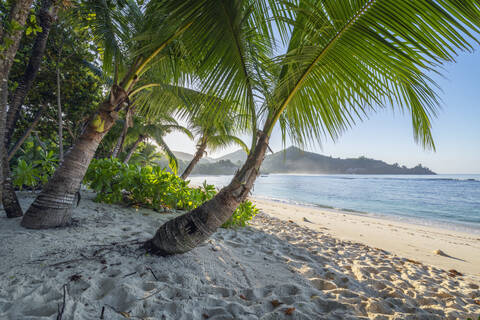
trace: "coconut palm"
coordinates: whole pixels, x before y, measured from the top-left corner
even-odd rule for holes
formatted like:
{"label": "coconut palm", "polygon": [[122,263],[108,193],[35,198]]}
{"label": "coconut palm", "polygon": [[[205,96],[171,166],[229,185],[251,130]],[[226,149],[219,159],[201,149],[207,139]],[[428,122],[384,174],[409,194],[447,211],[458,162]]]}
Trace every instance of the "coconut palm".
{"label": "coconut palm", "polygon": [[[216,3],[206,0],[169,1],[163,0],[156,0],[141,2],[130,0],[104,1],[84,0],[75,8],[91,32],[102,53],[102,66],[106,74],[113,78],[113,84],[106,90],[109,94],[91,117],[82,134],[66,155],[63,162],[24,215],[21,225],[28,228],[46,228],[62,226],[70,222],[74,199],[90,162],[100,142],[116,121],[120,112],[131,107],[130,103],[134,98],[142,110],[151,114],[179,110],[179,105],[185,103],[193,93],[187,88],[180,88],[177,84],[186,84],[193,79],[185,71],[191,71],[193,66],[200,66],[200,59],[204,68],[197,71],[198,79],[208,74],[207,70],[218,64],[223,53],[229,48],[225,45],[219,45],[218,38],[220,28],[217,19],[219,9]],[[235,67],[232,60],[221,61],[222,69],[229,69]],[[202,103],[218,107],[212,113],[221,115],[217,102],[213,99]],[[264,5],[263,1],[259,1],[256,5]],[[228,78],[217,81],[228,82]],[[173,89],[171,83],[176,84]]]}
{"label": "coconut palm", "polygon": [[233,119],[227,117],[224,121],[211,124],[204,124],[194,125],[194,131],[200,137],[197,142],[196,149],[194,156],[180,177],[184,180],[189,176],[195,166],[205,154],[207,149],[211,152],[215,152],[216,151],[232,145],[236,145],[242,147],[248,154],[248,147],[241,139],[234,135],[235,133],[235,125]]}
{"label": "coconut palm", "polygon": [[[480,4],[474,0],[441,0],[437,1],[417,0],[408,1],[380,0],[337,1],[331,0],[299,0],[289,2],[289,10],[282,16],[273,17],[289,23],[290,36],[285,54],[273,57],[268,67],[267,90],[257,114],[264,119],[263,128],[258,135],[255,147],[250,153],[245,163],[232,179],[214,198],[191,211],[167,222],[160,227],[153,239],[146,242],[145,247],[158,254],[167,255],[189,251],[209,237],[216,229],[230,217],[237,206],[246,199],[256,179],[274,127],[280,125],[284,139],[287,134],[297,144],[320,140],[326,136],[337,139],[340,134],[370,113],[389,105],[411,114],[415,141],[427,148],[435,148],[431,133],[431,119],[434,115],[440,102],[433,88],[437,86],[429,75],[438,71],[444,63],[453,61],[458,51],[472,51],[470,42],[477,42],[480,24]],[[238,79],[228,70],[214,70],[211,78],[231,76],[233,82]],[[241,17],[231,21],[241,24],[248,12],[239,11],[233,17]]]}
{"label": "coconut palm", "polygon": [[133,162],[141,165],[142,166],[151,166],[157,164],[163,157],[162,153],[157,152],[157,148],[154,144],[146,143],[140,148],[139,152],[135,153],[132,160]]}
{"label": "coconut palm", "polygon": [[176,120],[166,115],[155,121],[147,120],[138,116],[134,118],[132,128],[129,129],[126,136],[126,141],[133,141],[129,150],[124,159],[123,163],[128,163],[140,143],[150,140],[156,143],[164,152],[169,162],[169,166],[174,173],[177,174],[178,162],[174,154],[163,138],[168,134],[174,131],[178,131],[186,134],[189,138],[193,139],[193,134],[186,128],[178,124]]}
{"label": "coconut palm", "polygon": [[[7,208],[7,216],[12,217],[21,215],[21,210],[12,187],[10,171],[7,158],[7,146],[3,143],[8,134],[6,130],[8,94],[8,82],[10,71],[22,37],[25,23],[33,1],[31,0],[19,0],[7,4],[2,1],[0,9],[0,16],[2,21],[0,24],[0,183],[0,200],[6,195],[8,198],[6,202],[10,204]],[[7,189],[4,196],[3,193],[3,188]],[[5,178],[8,180],[3,184]]]}

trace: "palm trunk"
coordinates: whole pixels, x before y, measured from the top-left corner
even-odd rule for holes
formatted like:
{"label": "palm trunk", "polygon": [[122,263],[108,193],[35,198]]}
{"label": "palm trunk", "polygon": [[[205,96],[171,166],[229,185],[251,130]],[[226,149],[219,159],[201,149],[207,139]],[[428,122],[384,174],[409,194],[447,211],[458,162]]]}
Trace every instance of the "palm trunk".
{"label": "palm trunk", "polygon": [[2,167],[4,179],[3,184],[2,203],[7,216],[7,218],[11,218],[20,217],[23,215],[23,212],[15,192],[11,175],[9,162],[7,158],[6,152],[3,155],[3,169]]}
{"label": "palm trunk", "polygon": [[27,67],[23,76],[18,85],[10,102],[7,116],[6,131],[6,147],[8,150],[11,139],[17,121],[19,117],[20,111],[26,97],[34,81],[40,67],[45,50],[50,30],[52,25],[56,18],[57,7],[52,5],[52,0],[43,0],[42,7],[39,12],[38,16],[39,26],[43,29],[37,36],[35,40]]}
{"label": "palm trunk", "polygon": [[127,164],[137,148],[139,144],[143,141],[145,137],[141,135],[140,135],[138,139],[135,142],[129,151],[126,157],[123,162],[123,163]]}
{"label": "palm trunk", "polygon": [[[12,6],[7,19],[10,25],[14,25],[13,22],[21,27],[13,30],[4,30],[4,24],[1,22],[0,33],[0,60],[0,152],[5,156],[0,156],[0,182],[3,182],[4,178],[4,170],[3,165],[6,158],[6,148],[4,144],[6,133],[6,120],[8,96],[8,83],[9,73],[13,63],[23,32],[23,28],[33,0],[19,0],[12,3]],[[0,184],[0,200],[2,197],[2,191],[3,187]]]}
{"label": "palm trunk", "polygon": [[[60,71],[58,61],[57,63],[56,77],[57,83],[57,96],[58,128],[59,152],[59,163],[62,163],[64,158],[63,145],[63,118],[62,113],[61,98],[60,93],[61,95],[60,82]],[[60,51],[61,53],[61,48]],[[61,55],[60,53],[59,56]]]}
{"label": "palm trunk", "polygon": [[28,138],[35,127],[36,127],[40,120],[46,108],[46,105],[42,105],[42,106],[41,110],[39,110],[32,123],[30,126],[19,139],[8,153],[8,160],[10,161],[16,153],[21,146],[23,145],[24,141]]}
{"label": "palm trunk", "polygon": [[200,145],[195,154],[193,158],[184,171],[181,176],[181,179],[185,180],[191,173],[196,165],[200,160],[203,156],[206,148],[206,144],[205,142],[201,144]]}
{"label": "palm trunk", "polygon": [[223,188],[215,197],[189,212],[165,223],[158,229],[154,237],[145,243],[145,248],[151,252],[162,256],[183,253],[189,251],[197,246],[213,234],[216,230],[220,226],[229,219],[239,204],[246,199],[259,173],[260,167],[263,161],[268,144],[269,137],[265,133],[261,133],[255,149],[249,155],[245,163],[242,167],[236,174],[229,185]]}
{"label": "palm trunk", "polygon": [[126,134],[128,130],[128,126],[127,119],[125,119],[123,129],[112,152],[111,157],[116,158],[117,158],[119,153],[120,153],[123,148],[124,142],[125,142]]}
{"label": "palm trunk", "polygon": [[65,156],[64,161],[57,169],[49,181],[27,211],[21,223],[25,228],[39,229],[56,227],[68,225],[71,221],[71,213],[75,197],[80,188],[82,180],[100,142],[116,121],[118,114],[115,108],[122,104],[127,98],[126,93],[119,87],[115,85],[112,88],[109,99],[101,105],[94,116],[92,116],[84,131],[75,144]]}

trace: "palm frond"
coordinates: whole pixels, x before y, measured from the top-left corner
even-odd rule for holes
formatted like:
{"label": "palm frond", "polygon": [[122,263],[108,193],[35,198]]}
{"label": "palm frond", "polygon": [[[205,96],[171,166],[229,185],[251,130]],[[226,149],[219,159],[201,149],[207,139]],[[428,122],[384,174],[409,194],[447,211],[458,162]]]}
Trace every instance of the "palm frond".
{"label": "palm frond", "polygon": [[367,0],[347,1],[303,0],[291,5],[297,16],[291,22],[293,29],[287,53],[276,61],[283,66],[278,74],[273,103],[269,106],[270,116],[268,130],[270,134],[278,119],[294,141],[299,143],[322,139],[325,135],[335,139],[357,121],[365,118],[371,112],[390,104],[394,107],[411,113],[415,140],[427,148],[435,148],[431,132],[431,121],[440,103],[434,88],[438,86],[428,75],[439,70],[443,63],[453,61],[458,51],[472,51],[471,41],[478,42],[473,33],[478,35],[480,23],[480,4],[474,0],[460,1],[451,0],[433,1],[417,0],[413,1]]}

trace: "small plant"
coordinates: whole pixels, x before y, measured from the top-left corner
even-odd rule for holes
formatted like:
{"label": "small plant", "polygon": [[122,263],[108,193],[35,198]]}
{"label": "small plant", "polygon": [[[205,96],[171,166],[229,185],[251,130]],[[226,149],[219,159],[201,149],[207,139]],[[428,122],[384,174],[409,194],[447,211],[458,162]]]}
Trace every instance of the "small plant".
{"label": "small plant", "polygon": [[16,166],[13,170],[13,182],[15,186],[22,190],[24,186],[31,188],[34,188],[38,183],[37,177],[38,175],[38,171],[31,163],[27,163],[24,159],[19,159]]}
{"label": "small plant", "polygon": [[256,214],[258,214],[259,210],[250,200],[246,200],[237,207],[230,219],[225,222],[221,227],[226,228],[245,227],[248,223],[248,221],[252,220]]}

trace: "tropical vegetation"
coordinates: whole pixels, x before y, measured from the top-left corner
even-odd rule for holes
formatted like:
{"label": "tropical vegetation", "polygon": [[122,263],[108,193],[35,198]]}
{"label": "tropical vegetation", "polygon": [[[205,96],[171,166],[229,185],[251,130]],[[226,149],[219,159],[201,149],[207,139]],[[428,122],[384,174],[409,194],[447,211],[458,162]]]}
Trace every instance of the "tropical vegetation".
{"label": "tropical vegetation", "polygon": [[[183,208],[190,211],[165,223],[144,246],[152,252],[163,255],[183,253],[196,247],[232,217],[250,216],[256,210],[245,202],[253,187],[275,128],[280,129],[283,140],[289,139],[298,146],[329,139],[337,140],[342,133],[374,112],[390,107],[410,115],[414,139],[425,148],[435,149],[431,127],[440,103],[432,75],[440,73],[444,64],[453,61],[459,52],[472,51],[480,33],[480,4],[475,0],[398,1],[390,0],[183,0],[106,0],[36,1],[0,1],[1,26],[0,31],[0,140],[4,207],[10,217],[22,215],[13,187],[41,185],[43,189],[23,217],[21,225],[28,228],[50,228],[68,225],[71,221],[75,198],[83,180],[98,192],[98,200],[111,202],[128,201],[153,207]],[[237,138],[238,134],[249,134],[251,138],[247,159],[228,185],[217,193],[188,187],[186,182],[156,166],[156,144],[170,157],[170,166],[175,174],[177,164],[163,138],[174,127],[185,132],[176,121],[184,121],[193,126],[198,148],[192,168],[208,148],[213,149],[235,142],[245,147]],[[55,145],[53,153],[59,160],[58,166],[47,182],[35,173],[38,163],[13,155],[8,159],[7,150],[17,150],[32,135]],[[111,155],[137,163],[123,163],[117,159],[97,160]],[[10,175],[10,161],[15,166],[15,182]],[[49,68],[39,68],[42,62]]]}

